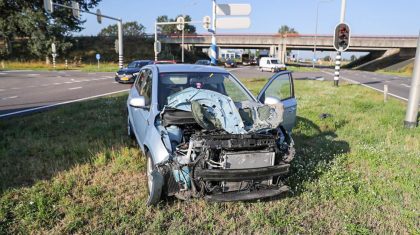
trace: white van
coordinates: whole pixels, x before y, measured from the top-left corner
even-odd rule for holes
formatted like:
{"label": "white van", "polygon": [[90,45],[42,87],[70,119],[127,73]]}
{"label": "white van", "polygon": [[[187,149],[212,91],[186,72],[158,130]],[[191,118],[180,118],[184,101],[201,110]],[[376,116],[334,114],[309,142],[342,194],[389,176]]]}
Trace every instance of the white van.
{"label": "white van", "polygon": [[260,59],[259,66],[260,71],[266,71],[277,72],[281,70],[287,70],[286,65],[279,62],[279,59],[272,57],[263,57]]}

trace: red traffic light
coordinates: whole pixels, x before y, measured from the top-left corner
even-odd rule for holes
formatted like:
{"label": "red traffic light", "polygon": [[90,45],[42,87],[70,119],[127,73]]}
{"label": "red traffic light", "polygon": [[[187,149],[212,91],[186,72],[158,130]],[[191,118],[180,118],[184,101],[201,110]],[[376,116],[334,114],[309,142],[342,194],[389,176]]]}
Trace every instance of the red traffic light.
{"label": "red traffic light", "polygon": [[348,49],[350,42],[350,29],[348,25],[344,23],[340,23],[336,28],[335,30],[334,39],[334,46],[337,51],[344,51]]}

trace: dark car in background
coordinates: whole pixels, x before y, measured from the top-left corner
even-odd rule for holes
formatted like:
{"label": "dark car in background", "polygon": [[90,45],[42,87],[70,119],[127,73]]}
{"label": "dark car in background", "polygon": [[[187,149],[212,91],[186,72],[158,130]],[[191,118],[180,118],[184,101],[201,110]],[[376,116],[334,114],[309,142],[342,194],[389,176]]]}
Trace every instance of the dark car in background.
{"label": "dark car in background", "polygon": [[118,70],[115,76],[115,81],[119,82],[120,83],[134,83],[135,80],[141,68],[145,66],[146,65],[150,64],[154,61],[148,60],[135,60],[137,61],[133,61],[125,68]]}
{"label": "dark car in background", "polygon": [[194,63],[198,65],[207,65],[207,66],[211,65],[211,61],[209,60],[198,60]]}
{"label": "dark car in background", "polygon": [[231,59],[227,59],[224,64],[225,69],[226,68],[230,68],[237,67],[237,65],[235,61]]}

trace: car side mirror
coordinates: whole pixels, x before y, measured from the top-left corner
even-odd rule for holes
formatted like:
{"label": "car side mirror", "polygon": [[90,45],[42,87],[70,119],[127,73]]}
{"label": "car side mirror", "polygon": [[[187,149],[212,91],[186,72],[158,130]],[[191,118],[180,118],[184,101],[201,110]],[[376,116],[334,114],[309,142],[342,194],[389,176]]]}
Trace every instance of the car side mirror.
{"label": "car side mirror", "polygon": [[270,96],[266,96],[268,97],[265,97],[264,104],[269,105],[280,104],[281,102],[281,100],[279,98]]}
{"label": "car side mirror", "polygon": [[132,107],[137,108],[144,108],[146,106],[145,103],[145,98],[142,96],[141,96],[134,98],[130,99],[129,105]]}

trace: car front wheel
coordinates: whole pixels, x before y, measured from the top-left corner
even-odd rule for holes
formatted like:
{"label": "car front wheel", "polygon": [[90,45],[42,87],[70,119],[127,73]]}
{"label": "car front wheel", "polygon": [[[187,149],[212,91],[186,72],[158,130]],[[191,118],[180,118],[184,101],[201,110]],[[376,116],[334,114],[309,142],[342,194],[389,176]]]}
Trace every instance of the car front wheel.
{"label": "car front wheel", "polygon": [[161,174],[158,172],[151,156],[150,152],[146,152],[147,162],[147,178],[148,196],[147,203],[145,203],[149,206],[153,206],[158,204],[161,199],[163,182],[163,178]]}

